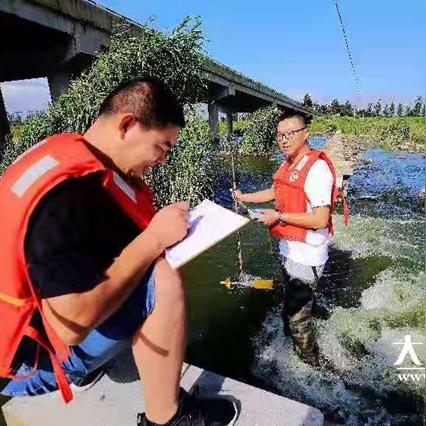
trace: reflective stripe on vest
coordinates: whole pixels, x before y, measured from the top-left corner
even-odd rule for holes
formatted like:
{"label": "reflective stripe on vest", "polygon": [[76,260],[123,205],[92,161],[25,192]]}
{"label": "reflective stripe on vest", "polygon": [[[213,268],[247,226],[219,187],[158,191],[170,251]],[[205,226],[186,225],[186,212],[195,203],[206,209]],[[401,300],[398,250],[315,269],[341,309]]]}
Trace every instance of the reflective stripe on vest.
{"label": "reflective stripe on vest", "polygon": [[50,155],[46,155],[26,170],[11,188],[11,191],[21,198],[24,194],[36,180],[59,164],[61,164]]}
{"label": "reflective stripe on vest", "polygon": [[114,171],[113,174],[113,180],[116,185],[136,204],[137,203],[136,194],[136,193],[130,186],[119,174]]}

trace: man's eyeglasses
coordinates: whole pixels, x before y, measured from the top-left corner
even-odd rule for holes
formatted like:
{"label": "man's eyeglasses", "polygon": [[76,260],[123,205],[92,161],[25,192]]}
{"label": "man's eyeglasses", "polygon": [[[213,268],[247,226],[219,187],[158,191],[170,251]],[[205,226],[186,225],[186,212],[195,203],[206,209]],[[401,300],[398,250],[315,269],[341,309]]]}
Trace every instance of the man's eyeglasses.
{"label": "man's eyeglasses", "polygon": [[284,139],[288,140],[292,138],[295,134],[307,128],[305,125],[304,127],[303,127],[299,129],[287,132],[281,133],[277,133],[277,141],[279,142],[283,140]]}

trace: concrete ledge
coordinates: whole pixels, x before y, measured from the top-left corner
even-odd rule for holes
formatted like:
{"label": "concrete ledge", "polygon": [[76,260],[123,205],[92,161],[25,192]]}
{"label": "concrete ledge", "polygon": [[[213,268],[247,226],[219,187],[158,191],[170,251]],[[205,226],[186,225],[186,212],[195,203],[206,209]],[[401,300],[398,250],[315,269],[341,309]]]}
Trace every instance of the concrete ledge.
{"label": "concrete ledge", "polygon": [[[75,393],[73,401],[65,407],[58,392],[46,395],[34,397],[16,397],[5,404],[2,408],[8,426],[87,426],[135,426],[137,413],[143,411],[143,402],[141,396],[141,381],[122,382],[132,377],[127,374],[117,376],[117,371],[112,371],[111,375],[105,376],[91,389],[82,393]],[[223,396],[234,400],[241,409],[241,413],[236,424],[240,426],[323,426],[323,414],[318,410],[311,407],[234,380],[199,368],[185,363],[182,373],[181,385],[190,392],[198,396],[207,397]]]}

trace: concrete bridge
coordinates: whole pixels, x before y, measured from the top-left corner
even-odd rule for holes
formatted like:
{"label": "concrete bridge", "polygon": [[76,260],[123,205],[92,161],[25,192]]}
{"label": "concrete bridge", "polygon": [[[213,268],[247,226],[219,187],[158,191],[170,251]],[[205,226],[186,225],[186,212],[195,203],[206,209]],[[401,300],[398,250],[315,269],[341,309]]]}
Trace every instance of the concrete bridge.
{"label": "concrete bridge", "polygon": [[[88,66],[99,51],[108,45],[113,26],[116,22],[125,21],[136,27],[141,25],[89,0],[0,0],[0,82],[43,77],[47,77],[53,101],[67,87],[72,77],[77,75]],[[312,110],[267,86],[215,61],[208,59],[205,66],[205,71],[208,82],[208,107],[210,126],[216,131],[220,112],[226,113],[228,133],[232,131],[232,112],[250,112],[267,105],[274,105],[284,110],[298,111],[308,115],[314,115]],[[0,141],[10,132],[3,100],[0,90]]]}

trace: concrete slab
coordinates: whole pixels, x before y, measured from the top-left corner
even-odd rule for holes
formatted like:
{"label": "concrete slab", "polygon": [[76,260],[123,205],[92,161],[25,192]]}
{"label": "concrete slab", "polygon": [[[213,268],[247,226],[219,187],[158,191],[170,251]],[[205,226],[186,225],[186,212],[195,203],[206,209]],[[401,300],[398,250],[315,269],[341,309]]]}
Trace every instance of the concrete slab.
{"label": "concrete slab", "polygon": [[[32,397],[18,397],[11,400],[2,407],[7,426],[115,426],[132,426],[136,424],[137,413],[143,411],[143,401],[141,395],[141,384],[132,371],[129,375],[129,370],[123,374],[122,369],[115,367],[91,389],[82,393],[75,393],[73,402],[65,406],[57,392],[47,395]],[[181,385],[191,393],[204,397],[224,396],[233,400],[241,407],[241,413],[236,424],[240,426],[323,426],[323,414],[317,409],[234,380],[185,363],[183,368]]]}

